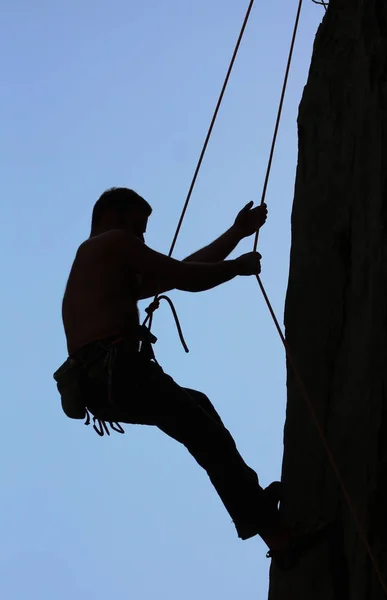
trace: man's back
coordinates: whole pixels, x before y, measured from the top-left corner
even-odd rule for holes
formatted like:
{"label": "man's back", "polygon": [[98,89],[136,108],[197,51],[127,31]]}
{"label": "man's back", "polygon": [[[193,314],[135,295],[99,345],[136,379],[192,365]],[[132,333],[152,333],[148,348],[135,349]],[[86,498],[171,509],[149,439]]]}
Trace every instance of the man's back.
{"label": "man's back", "polygon": [[130,270],[127,258],[122,251],[122,231],[112,230],[105,233],[89,238],[79,248],[72,266],[62,304],[62,317],[67,340],[69,355],[85,344],[95,340],[117,335],[132,337],[139,323],[137,304],[138,295],[137,290],[137,275]]}

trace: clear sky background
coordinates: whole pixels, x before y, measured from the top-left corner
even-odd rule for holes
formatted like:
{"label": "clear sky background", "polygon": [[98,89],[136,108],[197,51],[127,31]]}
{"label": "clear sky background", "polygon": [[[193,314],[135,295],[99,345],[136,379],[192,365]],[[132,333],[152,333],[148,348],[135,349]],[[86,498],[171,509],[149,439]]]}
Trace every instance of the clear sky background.
{"label": "clear sky background", "polygon": [[[92,205],[105,188],[115,185],[130,186],[146,197],[155,209],[148,228],[148,245],[167,252],[247,5],[239,0],[49,1],[2,1],[0,26],[1,194],[1,396],[2,410],[0,544],[0,597],[5,600],[99,600],[118,597],[133,600],[266,599],[269,564],[260,538],[240,542],[230,519],[205,474],[183,447],[153,428],[126,426],[127,435],[100,439],[92,429],[63,415],[52,374],[67,356],[59,311],[65,283],[77,246],[88,236]],[[168,306],[162,305],[155,318],[156,350],[160,363],[179,383],[207,392],[233,435],[244,458],[258,473],[263,486],[280,477],[286,394],[284,353],[254,279],[241,278],[203,294],[173,293],[191,354],[186,355],[179,343]],[[213,239],[231,225],[239,209],[251,199],[259,201],[296,8],[297,0],[257,0],[175,253],[179,259]],[[324,9],[305,0],[270,186],[268,191],[269,219],[260,238],[263,267],[262,277],[281,322],[288,275],[291,209],[297,153],[296,121],[298,106],[308,72],[315,33]],[[247,240],[237,252],[250,251],[253,241]]]}

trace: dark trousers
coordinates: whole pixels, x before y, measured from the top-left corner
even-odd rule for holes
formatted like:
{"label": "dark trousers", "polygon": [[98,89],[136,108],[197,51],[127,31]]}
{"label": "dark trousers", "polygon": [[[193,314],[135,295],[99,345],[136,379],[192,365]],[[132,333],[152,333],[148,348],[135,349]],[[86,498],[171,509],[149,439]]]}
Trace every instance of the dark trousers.
{"label": "dark trousers", "polygon": [[[244,461],[238,451],[231,435],[222,422],[215,408],[205,394],[195,390],[181,387],[153,361],[146,358],[139,353],[127,352],[124,345],[118,345],[114,351],[115,355],[110,358],[110,379],[109,375],[109,357],[96,363],[103,365],[104,377],[88,378],[88,409],[98,418],[108,421],[156,426],[172,438],[183,444],[199,464],[205,470],[235,525],[239,538],[246,539],[257,534],[264,518],[262,503],[262,489],[259,485],[257,474]],[[97,345],[93,344],[88,350],[89,359],[96,351]]]}

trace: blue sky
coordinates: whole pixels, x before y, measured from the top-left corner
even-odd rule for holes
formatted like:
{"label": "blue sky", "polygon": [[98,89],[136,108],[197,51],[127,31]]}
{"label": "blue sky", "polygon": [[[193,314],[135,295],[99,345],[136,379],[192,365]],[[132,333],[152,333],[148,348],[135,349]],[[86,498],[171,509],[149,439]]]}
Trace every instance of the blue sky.
{"label": "blue sky", "polygon": [[[64,418],[51,374],[67,356],[59,309],[68,272],[78,245],[88,236],[91,208],[102,191],[113,185],[128,185],[146,197],[154,208],[146,242],[160,252],[168,250],[247,4],[236,0],[146,0],[142,2],[71,0],[62,3],[18,1],[3,3],[0,30],[2,89],[0,107],[2,116],[1,159],[2,234],[1,238],[2,310],[2,495],[0,518],[0,595],[6,600],[51,599],[98,600],[117,597],[143,600],[266,598],[269,566],[261,540],[239,541],[228,516],[205,474],[183,447],[153,428],[127,426],[127,435],[100,439],[92,429]],[[180,345],[166,305],[155,316],[156,352],[165,370],[183,385],[204,391],[213,401],[246,461],[257,470],[263,486],[280,476],[286,395],[284,353],[254,279],[240,278],[204,294],[173,293],[191,354],[186,355]],[[239,209],[252,198],[259,202],[297,2],[257,0],[175,252],[177,259],[204,245],[230,226]],[[324,9],[305,1],[268,195],[269,219],[260,238],[263,267],[262,277],[281,322],[287,282],[290,236],[290,216],[297,156],[296,122],[298,105],[307,76],[315,33]],[[239,247],[239,253],[251,250],[252,239]]]}

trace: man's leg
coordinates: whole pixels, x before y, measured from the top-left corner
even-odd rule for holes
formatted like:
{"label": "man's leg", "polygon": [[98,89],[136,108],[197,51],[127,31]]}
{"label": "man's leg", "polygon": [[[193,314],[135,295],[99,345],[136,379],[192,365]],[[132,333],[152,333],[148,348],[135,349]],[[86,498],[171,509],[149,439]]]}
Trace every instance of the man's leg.
{"label": "man's leg", "polygon": [[184,444],[200,465],[204,468],[235,524],[239,537],[246,539],[258,533],[258,524],[265,519],[264,513],[265,509],[262,505],[262,492],[256,472],[246,464],[237,449],[235,442],[209,399],[204,393],[188,388],[179,388],[190,396],[194,402],[194,408],[182,408],[180,414],[180,421],[165,425],[160,427],[169,435]]}
{"label": "man's leg", "polygon": [[[103,360],[97,374],[92,375],[89,370],[89,389],[85,393],[88,407],[96,417],[106,421],[134,423],[157,426],[171,437],[184,444],[197,461],[206,471],[236,526],[239,537],[246,539],[258,533],[269,546],[272,556],[280,568],[287,568],[297,563],[298,557],[310,544],[316,533],[295,538],[294,533],[281,523],[277,508],[277,482],[264,491],[260,488],[257,475],[242,459],[231,436],[208,398],[202,393],[178,386],[158,365],[136,354],[119,351],[115,361],[111,386]],[[317,532],[319,540],[322,532]]]}
{"label": "man's leg", "polygon": [[276,527],[278,523],[270,523],[277,516],[275,510],[269,510],[267,501],[259,484],[257,475],[243,460],[230,433],[225,427],[215,409],[207,397],[202,393],[180,387],[171,377],[164,373],[160,366],[140,355],[126,352],[124,346],[118,346],[109,387],[104,352],[98,363],[102,371],[96,379],[90,382],[88,409],[98,418],[107,421],[157,426],[168,435],[183,444],[197,461],[206,471],[235,525],[240,538],[245,539]]}
{"label": "man's leg", "polygon": [[216,420],[223,425],[221,418],[217,412],[215,408],[207,396],[203,393],[193,389],[189,388],[182,388],[192,397],[193,397],[205,412],[210,416]]}
{"label": "man's leg", "polygon": [[245,463],[238,451],[232,437],[209,400],[204,394],[181,387],[156,364],[150,362],[145,365],[139,395],[135,403],[132,403],[132,414],[118,420],[154,425],[184,445],[200,465],[204,468],[236,526],[239,537],[246,539],[258,533],[260,528],[265,525],[267,516],[263,502],[262,488],[259,486],[257,474]]}

